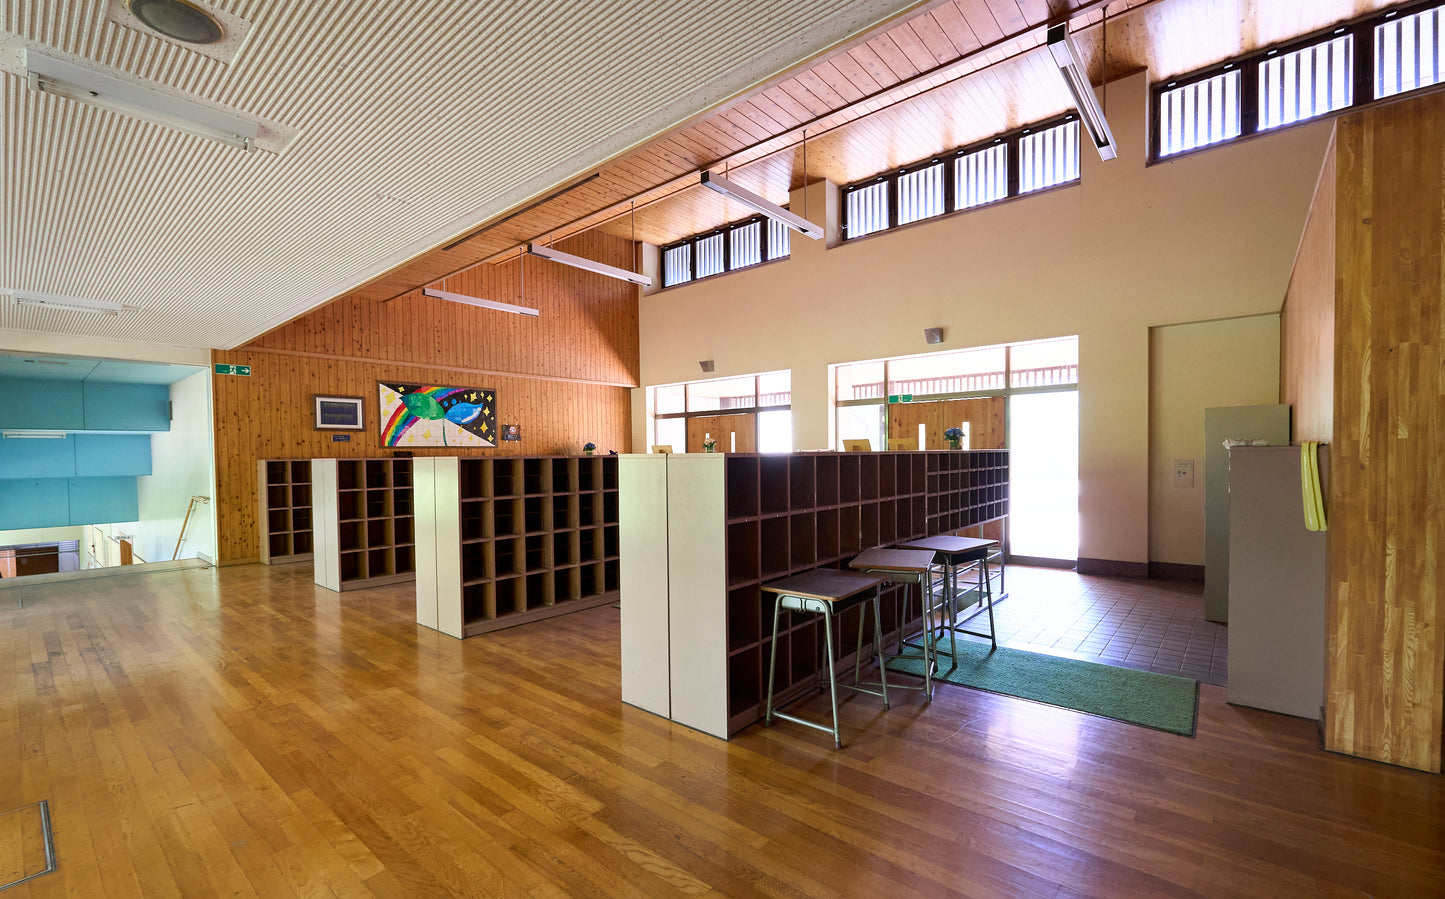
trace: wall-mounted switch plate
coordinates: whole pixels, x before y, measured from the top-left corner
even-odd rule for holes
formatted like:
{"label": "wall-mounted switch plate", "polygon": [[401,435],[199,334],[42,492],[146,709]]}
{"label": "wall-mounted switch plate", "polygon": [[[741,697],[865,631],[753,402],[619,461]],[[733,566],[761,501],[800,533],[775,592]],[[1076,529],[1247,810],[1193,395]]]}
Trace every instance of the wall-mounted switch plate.
{"label": "wall-mounted switch plate", "polygon": [[1190,459],[1184,460],[1175,459],[1173,464],[1174,468],[1173,487],[1178,488],[1194,488],[1194,460]]}

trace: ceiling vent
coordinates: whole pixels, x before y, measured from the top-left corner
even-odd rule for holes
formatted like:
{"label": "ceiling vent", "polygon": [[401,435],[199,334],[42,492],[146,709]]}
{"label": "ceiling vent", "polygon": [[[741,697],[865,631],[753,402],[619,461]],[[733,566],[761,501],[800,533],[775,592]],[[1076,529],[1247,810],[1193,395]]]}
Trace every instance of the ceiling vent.
{"label": "ceiling vent", "polygon": [[250,23],[209,4],[184,0],[107,0],[105,17],[110,22],[226,63],[234,62],[252,28]]}

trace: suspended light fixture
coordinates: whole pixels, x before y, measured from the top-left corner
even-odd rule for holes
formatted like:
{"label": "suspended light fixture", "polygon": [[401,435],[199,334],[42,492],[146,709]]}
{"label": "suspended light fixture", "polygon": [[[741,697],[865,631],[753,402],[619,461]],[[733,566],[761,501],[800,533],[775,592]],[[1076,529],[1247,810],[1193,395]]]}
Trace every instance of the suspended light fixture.
{"label": "suspended light fixture", "polygon": [[547,246],[535,243],[528,243],[524,251],[526,255],[533,255],[555,262],[646,287],[651,287],[654,281],[651,277],[557,250]]}
{"label": "suspended light fixture", "polygon": [[700,175],[700,184],[722,195],[738,201],[764,215],[814,240],[824,238],[825,233],[823,228],[767,200],[759,195],[737,185],[725,178],[704,170]]}
{"label": "suspended light fixture", "polygon": [[429,287],[424,287],[422,293],[428,297],[490,309],[528,316],[539,317],[539,310],[534,308],[499,302],[441,290]]}
{"label": "suspended light fixture", "polygon": [[1049,26],[1047,33],[1047,44],[1053,59],[1059,67],[1068,88],[1074,98],[1076,108],[1085,128],[1104,161],[1117,157],[1117,149],[1111,130],[1099,105],[1075,44],[1065,23]]}

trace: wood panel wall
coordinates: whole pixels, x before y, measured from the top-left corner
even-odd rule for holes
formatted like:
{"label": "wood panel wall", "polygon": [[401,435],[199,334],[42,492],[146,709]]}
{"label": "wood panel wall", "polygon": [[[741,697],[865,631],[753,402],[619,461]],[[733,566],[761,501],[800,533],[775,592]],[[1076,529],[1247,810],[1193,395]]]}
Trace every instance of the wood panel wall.
{"label": "wood panel wall", "polygon": [[[757,412],[748,412],[690,418],[686,420],[686,452],[703,452],[703,441],[709,433],[717,443],[717,451],[722,452],[757,453]],[[732,450],[730,436],[736,433],[736,447]]]}
{"label": "wood panel wall", "polygon": [[892,404],[888,408],[888,439],[917,438],[919,423],[926,424],[927,446],[918,446],[919,450],[947,450],[942,431],[966,421],[970,423],[970,449],[1000,449],[1006,446],[1005,414],[1006,400],[1001,397]]}
{"label": "wood panel wall", "polygon": [[[441,448],[413,450],[418,455],[522,455],[577,454],[589,439],[602,451],[631,452],[630,389],[638,384],[638,302],[634,286],[537,258],[526,259],[524,294],[517,261],[474,269],[438,285],[446,290],[540,309],[540,317],[522,316],[429,298],[417,290],[387,303],[346,295],[235,350],[212,352],[214,362],[251,365],[251,377],[213,375],[218,506],[218,554],[223,564],[259,557],[255,460],[264,458],[373,457],[392,453],[380,445],[378,381],[496,388],[498,424],[520,424],[522,441],[499,444],[496,449]],[[360,396],[365,400],[365,431],[348,432],[313,430],[313,394]],[[621,267],[632,267],[631,242],[591,232],[558,245],[559,249]],[[332,441],[337,434],[350,434],[349,442]]]}
{"label": "wood panel wall", "polygon": [[1445,559],[1439,549],[1445,529],[1445,369],[1445,269],[1445,93],[1437,93],[1344,116],[1337,125],[1336,270],[1337,284],[1334,426],[1329,509],[1331,594],[1328,621],[1325,738],[1329,749],[1434,772],[1441,771],[1442,683],[1445,679],[1445,631],[1441,617]]}
{"label": "wood panel wall", "polygon": [[1294,265],[1281,313],[1280,402],[1292,406],[1293,442],[1315,441],[1332,442],[1334,427],[1335,273],[1336,180],[1337,176],[1335,140],[1331,138]]}

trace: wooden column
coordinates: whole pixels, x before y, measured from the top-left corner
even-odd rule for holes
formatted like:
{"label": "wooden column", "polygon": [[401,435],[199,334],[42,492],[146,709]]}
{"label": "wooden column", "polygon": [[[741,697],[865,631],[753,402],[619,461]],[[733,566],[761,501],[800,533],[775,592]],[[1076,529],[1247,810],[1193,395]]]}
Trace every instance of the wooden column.
{"label": "wooden column", "polygon": [[1441,589],[1445,582],[1445,556],[1439,549],[1445,534],[1445,338],[1445,270],[1445,93],[1437,93],[1348,115],[1337,123],[1336,146],[1334,459],[1330,488],[1330,576],[1325,737],[1328,749],[1434,772],[1441,771],[1442,683],[1445,679],[1445,634],[1441,628]]}

